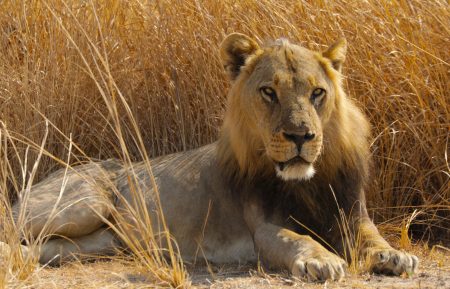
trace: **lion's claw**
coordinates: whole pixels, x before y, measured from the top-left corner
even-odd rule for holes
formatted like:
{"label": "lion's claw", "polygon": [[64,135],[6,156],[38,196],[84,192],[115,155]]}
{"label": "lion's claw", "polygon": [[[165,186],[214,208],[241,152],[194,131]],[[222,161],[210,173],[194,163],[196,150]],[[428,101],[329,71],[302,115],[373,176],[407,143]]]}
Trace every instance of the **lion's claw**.
{"label": "lion's claw", "polygon": [[325,257],[311,258],[305,260],[299,259],[295,261],[291,270],[293,275],[300,278],[305,278],[309,281],[316,281],[323,282],[327,280],[334,280],[338,281],[342,279],[345,275],[346,268],[347,266],[345,261],[335,255]]}
{"label": "lion's claw", "polygon": [[385,250],[379,250],[375,252],[371,255],[370,264],[370,271],[374,273],[380,274],[393,275],[399,275],[405,272],[411,274],[416,271],[418,266],[419,260],[416,256],[398,250],[390,249]]}

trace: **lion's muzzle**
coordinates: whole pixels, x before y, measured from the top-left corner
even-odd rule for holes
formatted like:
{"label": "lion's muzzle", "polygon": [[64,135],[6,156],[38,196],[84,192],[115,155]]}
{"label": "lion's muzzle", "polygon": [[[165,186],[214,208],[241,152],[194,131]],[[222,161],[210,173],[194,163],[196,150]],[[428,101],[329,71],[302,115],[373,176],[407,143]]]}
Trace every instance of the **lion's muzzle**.
{"label": "lion's muzzle", "polygon": [[313,163],[314,163],[320,153],[322,145],[322,138],[320,134],[318,135],[308,129],[302,129],[304,130],[290,131],[282,131],[273,135],[272,136],[266,149],[267,154],[274,163],[277,174],[285,180],[292,179],[306,179],[312,177],[314,173]]}
{"label": "lion's muzzle", "polygon": [[310,164],[314,162],[320,150],[321,144],[321,137],[316,136],[316,134],[307,129],[302,131],[296,132],[283,131],[272,135],[271,139],[266,147],[267,153],[272,160],[277,163],[292,163],[296,160],[306,164]]}

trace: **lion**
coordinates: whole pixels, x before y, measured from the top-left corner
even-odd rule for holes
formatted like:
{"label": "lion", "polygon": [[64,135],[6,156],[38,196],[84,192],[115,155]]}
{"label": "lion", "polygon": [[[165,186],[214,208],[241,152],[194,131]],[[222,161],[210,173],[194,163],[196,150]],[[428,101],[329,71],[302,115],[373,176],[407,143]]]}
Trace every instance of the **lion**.
{"label": "lion", "polygon": [[154,179],[147,170],[148,162],[134,163],[130,168],[115,160],[93,162],[57,172],[32,187],[26,201],[20,199],[12,208],[14,218],[25,220],[27,233],[36,238],[45,231],[54,236],[42,244],[39,254],[40,263],[67,261],[80,254],[109,254],[126,245],[113,230],[109,230],[112,206],[123,212],[132,201],[134,189],[130,187],[130,175],[137,177],[137,184],[144,195],[147,214],[156,219],[155,187],[150,185],[155,180],[159,193],[159,201],[171,234],[177,242],[183,261],[194,262],[200,245],[204,259],[214,263],[246,263],[261,260],[271,268],[288,271],[294,276],[313,281],[340,280],[345,276],[350,247],[343,236],[342,215],[346,217],[348,231],[359,240],[358,255],[368,257],[370,272],[399,275],[404,272],[413,273],[418,267],[418,257],[391,247],[380,234],[368,215],[364,191],[369,175],[370,154],[369,147],[370,129],[368,121],[361,111],[344,92],[341,71],[345,58],[347,46],[345,39],[340,39],[323,52],[316,52],[282,39],[264,45],[243,34],[233,33],[225,38],[220,47],[220,56],[231,83],[223,125],[218,141],[193,150],[160,157],[150,160]]}

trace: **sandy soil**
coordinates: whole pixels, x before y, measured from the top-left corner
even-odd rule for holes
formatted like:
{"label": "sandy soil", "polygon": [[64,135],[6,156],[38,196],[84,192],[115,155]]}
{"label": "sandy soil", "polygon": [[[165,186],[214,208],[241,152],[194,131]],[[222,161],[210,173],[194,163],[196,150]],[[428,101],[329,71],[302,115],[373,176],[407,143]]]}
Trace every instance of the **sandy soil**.
{"label": "sandy soil", "polygon": [[[251,289],[264,288],[393,288],[397,289],[406,288],[436,288],[441,289],[450,288],[450,253],[446,251],[432,252],[423,250],[419,252],[413,252],[420,257],[421,261],[419,272],[410,277],[391,277],[366,274],[358,275],[350,274],[342,282],[328,282],[321,284],[313,284],[290,278],[287,274],[270,272],[263,274],[257,272],[254,267],[246,266],[241,267],[231,266],[212,268],[213,274],[208,273],[205,267],[197,268],[188,268],[193,288],[247,288]],[[49,288],[161,288],[148,280],[145,273],[139,273],[135,266],[129,263],[121,261],[99,261],[99,262],[83,264],[79,263],[68,264],[58,268],[40,268],[28,282],[10,287]]]}

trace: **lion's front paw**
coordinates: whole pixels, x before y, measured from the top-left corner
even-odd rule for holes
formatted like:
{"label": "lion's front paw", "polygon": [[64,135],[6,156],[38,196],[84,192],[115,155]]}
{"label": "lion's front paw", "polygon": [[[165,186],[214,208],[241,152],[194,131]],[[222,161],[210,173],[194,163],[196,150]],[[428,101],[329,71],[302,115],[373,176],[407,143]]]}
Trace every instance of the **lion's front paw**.
{"label": "lion's front paw", "polygon": [[415,256],[398,250],[392,249],[388,249],[384,250],[377,250],[371,254],[370,259],[370,269],[373,273],[391,275],[399,275],[405,272],[409,274],[413,273],[417,270],[419,259]]}
{"label": "lion's front paw", "polygon": [[302,278],[305,278],[309,281],[317,281],[322,282],[328,280],[335,280],[339,281],[345,276],[345,272],[347,265],[345,261],[341,258],[331,253],[328,253],[323,255],[312,258],[302,259],[304,258],[298,257],[295,261],[292,267],[291,271],[294,276]]}

